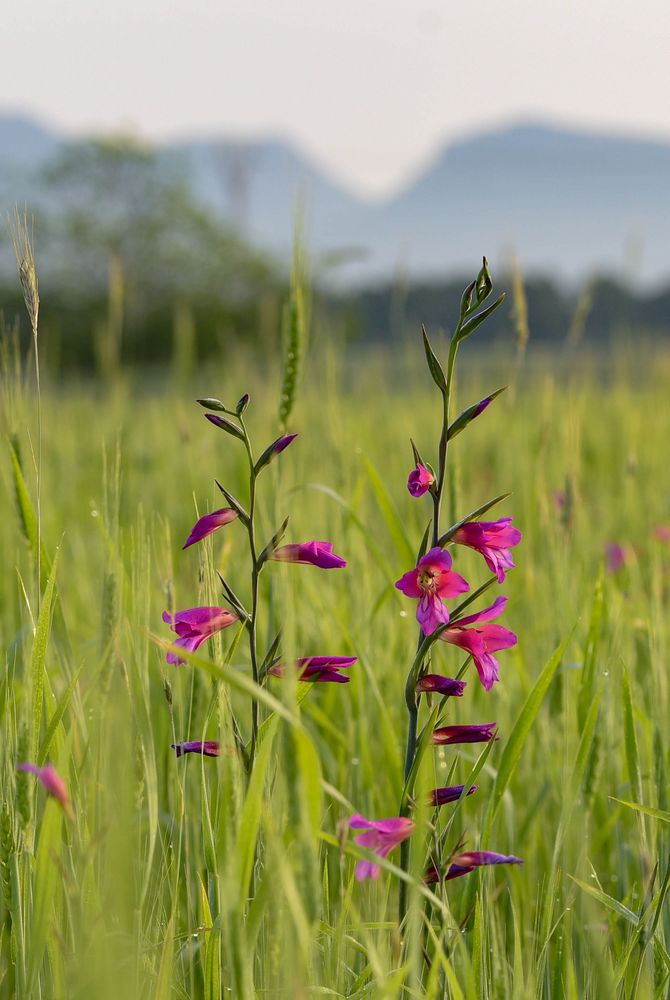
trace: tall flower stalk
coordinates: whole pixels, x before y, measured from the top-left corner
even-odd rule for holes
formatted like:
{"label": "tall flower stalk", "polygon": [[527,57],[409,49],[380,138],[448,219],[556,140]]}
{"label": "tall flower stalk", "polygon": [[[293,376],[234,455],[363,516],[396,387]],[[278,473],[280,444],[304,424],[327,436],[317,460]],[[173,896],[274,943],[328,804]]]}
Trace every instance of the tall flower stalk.
{"label": "tall flower stalk", "polygon": [[[248,464],[248,502],[246,507],[220,482],[216,482],[228,505],[198,519],[182,548],[188,548],[236,520],[243,524],[247,535],[250,575],[250,605],[248,610],[222,574],[218,574],[229,608],[213,607],[195,608],[173,614],[165,611],[163,618],[179,636],[174,645],[187,652],[194,652],[211,636],[236,621],[243,622],[246,628],[252,680],[258,685],[266,684],[269,678],[283,676],[285,669],[278,654],[281,643],[281,632],[277,634],[262,658],[258,645],[258,625],[261,606],[259,598],[261,573],[270,560],[314,565],[323,569],[346,567],[346,561],[333,552],[330,542],[310,541],[281,545],[289,520],[288,516],[263,548],[259,547],[257,511],[258,481],[263,470],[295,440],[297,434],[283,434],[269,444],[256,460],[250,435],[243,415],[250,403],[250,395],[244,394],[232,410],[218,399],[208,398],[198,400],[209,423],[243,444]],[[356,660],[350,657],[308,656],[299,658],[295,665],[298,680],[347,682],[348,678],[339,672]],[[238,749],[250,775],[256,758],[260,721],[259,701],[252,697],[250,707],[249,737],[247,742],[242,736],[240,726],[234,717],[232,723]],[[167,655],[168,663],[177,664],[185,662],[180,653],[170,650]],[[190,748],[203,746],[196,741],[187,740],[175,746]]]}
{"label": "tall flower stalk", "polygon": [[[414,790],[422,755],[428,745],[487,742],[496,737],[496,724],[464,726],[441,726],[449,697],[462,697],[465,683],[460,679],[472,658],[487,691],[498,678],[498,665],[492,653],[517,641],[515,635],[500,626],[477,626],[502,611],[504,598],[488,609],[463,618],[464,608],[483,593],[496,579],[488,580],[457,608],[450,611],[444,601],[470,590],[470,584],[452,570],[452,559],[445,546],[454,543],[470,545],[484,554],[501,583],[507,570],[514,565],[504,545],[516,544],[522,535],[509,527],[511,519],[504,519],[504,531],[497,531],[499,523],[475,521],[503,497],[498,497],[444,531],[441,522],[443,496],[448,479],[449,443],[480,415],[503,389],[499,389],[462,412],[452,423],[450,412],[458,347],[504,302],[504,293],[486,306],[493,287],[486,258],[479,274],[463,293],[458,322],[451,338],[445,370],[433,349],[424,328],[422,338],[428,368],[441,397],[441,423],[435,471],[411,441],[416,466],[408,478],[408,490],[415,499],[429,493],[432,509],[431,521],[420,544],[416,568],[404,574],[396,585],[406,596],[418,599],[417,616],[419,627],[416,652],[406,680],[407,736],[404,765],[404,789],[398,816],[408,818],[415,798]],[[433,645],[437,639],[462,646],[470,655],[455,678],[427,673]],[[437,720],[437,728],[419,738],[421,694],[431,692],[441,696],[440,708],[430,716]],[[447,789],[435,789],[430,800],[435,808],[473,792],[462,785]],[[407,885],[402,881],[399,892],[399,918],[402,926],[407,911]],[[430,869],[432,882],[453,877],[447,864],[443,875],[433,860]],[[410,851],[408,838],[401,843],[401,867],[408,871]],[[495,536],[501,541],[495,554],[484,545],[495,545]],[[461,866],[469,871],[477,866]]]}

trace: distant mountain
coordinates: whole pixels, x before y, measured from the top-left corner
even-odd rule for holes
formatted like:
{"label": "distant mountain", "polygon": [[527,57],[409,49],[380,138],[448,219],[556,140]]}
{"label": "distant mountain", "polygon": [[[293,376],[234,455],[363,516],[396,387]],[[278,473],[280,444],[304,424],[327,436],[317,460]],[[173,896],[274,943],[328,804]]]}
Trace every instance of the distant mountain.
{"label": "distant mountain", "polygon": [[306,226],[320,250],[329,250],[351,240],[359,221],[369,211],[364,203],[326,177],[295,150],[280,140],[256,141],[199,140],[169,147],[161,154],[174,163],[180,163],[190,176],[196,193],[205,203],[211,204],[253,241],[284,253],[290,251],[297,210],[303,213]]}
{"label": "distant mountain", "polygon": [[670,144],[587,134],[530,125],[500,130],[446,148],[439,157],[396,197],[381,208],[375,242],[388,242],[392,234],[403,233],[410,249],[410,267],[416,273],[437,273],[476,259],[484,247],[491,257],[515,251],[525,269],[557,272],[560,277],[577,277],[586,271],[629,272],[631,277],[647,281],[670,275]]}
{"label": "distant mountain", "polygon": [[63,140],[56,133],[33,121],[19,116],[8,116],[0,116],[0,169],[4,171],[19,167],[34,169],[48,161],[55,153]]}
{"label": "distant mountain", "polygon": [[[409,277],[432,277],[455,271],[469,273],[485,251],[497,270],[514,252],[526,272],[550,271],[559,279],[575,280],[597,270],[644,284],[670,276],[670,143],[574,132],[537,124],[503,128],[449,146],[396,195],[382,202],[366,202],[329,177],[288,144],[279,140],[236,142],[228,139],[202,138],[162,147],[159,152],[167,167],[178,165],[189,179],[195,194],[259,245],[286,256],[290,247],[297,199],[303,200],[308,241],[316,257],[356,248],[363,253],[334,273],[357,283],[383,280],[401,268]],[[65,142],[53,132],[26,119],[0,117],[0,210],[41,196],[36,173]]]}

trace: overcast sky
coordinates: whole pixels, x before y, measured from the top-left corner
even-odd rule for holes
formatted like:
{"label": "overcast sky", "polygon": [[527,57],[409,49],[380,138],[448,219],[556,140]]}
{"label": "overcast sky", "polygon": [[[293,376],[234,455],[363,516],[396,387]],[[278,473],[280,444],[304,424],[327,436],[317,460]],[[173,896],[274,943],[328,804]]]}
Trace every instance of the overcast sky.
{"label": "overcast sky", "polygon": [[0,112],[28,112],[69,131],[127,127],[154,139],[194,134],[281,135],[293,140],[331,173],[362,191],[381,194],[398,185],[446,141],[504,122],[537,119],[670,139],[670,2],[664,0],[282,0],[36,0],[3,4],[0,68]]}

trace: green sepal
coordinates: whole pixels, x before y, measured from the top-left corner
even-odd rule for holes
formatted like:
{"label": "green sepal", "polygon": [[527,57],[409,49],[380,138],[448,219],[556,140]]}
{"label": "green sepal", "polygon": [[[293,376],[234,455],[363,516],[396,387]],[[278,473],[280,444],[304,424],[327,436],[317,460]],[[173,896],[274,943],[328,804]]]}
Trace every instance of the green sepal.
{"label": "green sepal", "polygon": [[466,287],[461,298],[460,313],[461,320],[463,320],[471,308],[473,297],[477,282],[474,280]]}
{"label": "green sepal", "polygon": [[428,541],[432,524],[432,519],[428,521],[428,522],[417,553],[416,565],[418,565],[419,560],[426,554],[428,547]]}
{"label": "green sepal", "polygon": [[473,333],[502,303],[506,297],[506,293],[504,291],[493,303],[475,315],[466,322],[458,327],[455,336],[456,342],[459,343]]}
{"label": "green sepal", "polygon": [[444,396],[446,395],[447,389],[446,377],[439,361],[433,351],[426,332],[425,327],[422,327],[422,335],[425,353],[429,369],[432,377],[435,383]]}
{"label": "green sepal", "polygon": [[241,503],[237,500],[233,494],[226,490],[219,481],[215,479],[216,484],[229,504],[238,514],[240,518],[245,525],[248,525],[250,520],[249,515]]}
{"label": "green sepal", "polygon": [[235,411],[238,417],[246,410],[249,404],[250,400],[250,395],[246,392],[238,401],[235,408]]}
{"label": "green sepal", "polygon": [[290,518],[287,516],[279,529],[272,537],[260,554],[257,560],[257,566],[260,568],[278,546],[284,535]]}
{"label": "green sepal", "polygon": [[227,599],[242,620],[250,621],[250,615],[240,600],[219,571],[217,573]]}
{"label": "green sepal", "polygon": [[[499,395],[506,390],[507,386],[503,386],[493,393],[467,408],[452,422],[448,429],[447,436],[447,440],[450,440],[463,431],[468,424],[473,420]],[[485,406],[481,409],[483,403]]]}
{"label": "green sepal", "polygon": [[218,412],[223,412],[227,413],[230,412],[222,402],[215,398],[205,398],[203,399],[197,399],[196,402],[204,408],[210,410]]}
{"label": "green sepal", "polygon": [[458,529],[467,523],[476,519],[485,513],[495,505],[511,496],[510,492],[498,495],[498,496],[472,511],[458,522],[453,525],[439,537],[437,544],[442,547],[447,544]]}
{"label": "green sepal", "polygon": [[216,426],[233,436],[243,441],[245,436],[239,426],[227,418],[216,414],[210,421]]}
{"label": "green sepal", "polygon": [[274,661],[278,651],[282,636],[281,630],[279,630],[272,641],[265,654],[259,669],[259,680],[262,680]]}
{"label": "green sepal", "polygon": [[475,282],[477,305],[480,305],[489,295],[493,288],[493,282],[490,275],[487,258],[484,255],[482,266]]}

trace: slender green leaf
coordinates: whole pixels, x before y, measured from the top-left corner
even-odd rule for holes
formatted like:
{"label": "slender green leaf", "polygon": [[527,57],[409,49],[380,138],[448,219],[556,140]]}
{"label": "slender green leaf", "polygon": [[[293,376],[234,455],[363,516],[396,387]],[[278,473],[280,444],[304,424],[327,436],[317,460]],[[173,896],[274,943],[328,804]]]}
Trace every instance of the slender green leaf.
{"label": "slender green leaf", "polygon": [[443,395],[446,395],[447,389],[447,384],[445,374],[439,361],[433,351],[428,338],[425,328],[422,328],[422,334],[424,349],[429,369],[433,380]]}
{"label": "slender green leaf", "polygon": [[239,904],[243,909],[247,903],[256,852],[257,840],[265,793],[265,784],[278,725],[278,716],[274,716],[264,729],[260,740],[239,823],[237,838],[237,849],[238,857],[236,870],[239,874]]}
{"label": "slender green leaf", "polygon": [[484,846],[488,841],[493,822],[503,796],[521,756],[524,745],[553,679],[561,663],[570,636],[567,636],[561,643],[547,663],[533,687],[509,736],[506,741],[488,807],[482,840]]}

